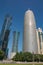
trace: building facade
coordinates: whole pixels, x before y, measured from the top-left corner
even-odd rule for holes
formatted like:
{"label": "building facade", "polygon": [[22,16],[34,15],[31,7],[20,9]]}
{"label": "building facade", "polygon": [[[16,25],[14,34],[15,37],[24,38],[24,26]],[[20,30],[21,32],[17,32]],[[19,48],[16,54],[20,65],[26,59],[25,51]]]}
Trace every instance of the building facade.
{"label": "building facade", "polygon": [[37,39],[36,34],[36,24],[34,14],[31,10],[27,10],[25,14],[24,21],[24,29],[23,42],[23,52],[30,52],[35,54],[39,53],[38,52]]}
{"label": "building facade", "polygon": [[11,23],[12,17],[10,15],[6,15],[5,18],[4,23],[2,27],[0,38],[0,49],[4,51],[6,55],[6,52],[8,44],[8,39],[10,32],[10,28],[12,21]]}
{"label": "building facade", "polygon": [[1,47],[2,49],[2,44],[4,39],[6,30],[9,30],[10,29],[12,17],[8,15],[6,15],[5,18],[4,23],[2,27],[0,38],[0,41]]}
{"label": "building facade", "polygon": [[43,32],[41,28],[38,28],[36,32],[37,32],[37,38],[38,50],[38,54],[43,54]]}
{"label": "building facade", "polygon": [[18,32],[14,31],[13,34],[13,43],[12,48],[12,52],[18,52],[18,43],[20,32]]}
{"label": "building facade", "polygon": [[18,44],[20,32],[14,31],[13,34],[13,42],[12,47],[11,58],[13,58],[13,57],[18,51]]}
{"label": "building facade", "polygon": [[4,38],[2,45],[2,50],[6,53],[7,48],[9,39],[10,30],[6,30]]}

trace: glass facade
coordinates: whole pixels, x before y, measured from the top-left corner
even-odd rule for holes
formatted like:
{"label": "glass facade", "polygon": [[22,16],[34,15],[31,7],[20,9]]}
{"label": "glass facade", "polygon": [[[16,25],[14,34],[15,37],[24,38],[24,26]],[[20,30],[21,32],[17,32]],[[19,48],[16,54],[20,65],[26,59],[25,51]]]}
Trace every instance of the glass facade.
{"label": "glass facade", "polygon": [[6,52],[8,44],[8,41],[10,30],[6,30],[4,38],[2,45],[2,49],[5,53]]}
{"label": "glass facade", "polygon": [[42,43],[43,41],[43,32],[42,34]]}
{"label": "glass facade", "polygon": [[39,42],[40,50],[41,55],[43,52],[43,33],[40,29],[40,31],[38,31]]}
{"label": "glass facade", "polygon": [[5,18],[4,23],[2,27],[0,38],[0,49],[2,49],[5,53],[6,56],[6,52],[8,44],[8,40],[10,32],[10,28],[12,21],[11,23],[12,17],[8,15],[6,15]]}
{"label": "glass facade", "polygon": [[14,31],[13,34],[13,43],[12,48],[12,52],[18,52],[18,44],[19,36],[20,32],[18,32]]}
{"label": "glass facade", "polygon": [[5,54],[4,52],[4,57],[5,59],[8,58],[8,53],[9,49],[7,47]]}
{"label": "glass facade", "polygon": [[5,35],[6,30],[9,30],[11,23],[11,21],[12,17],[8,15],[6,15],[3,26],[2,27],[0,38],[0,41],[2,41],[0,44],[0,46],[3,42]]}
{"label": "glass facade", "polygon": [[41,50],[41,34],[42,33],[38,32],[39,38],[39,42],[40,48]]}

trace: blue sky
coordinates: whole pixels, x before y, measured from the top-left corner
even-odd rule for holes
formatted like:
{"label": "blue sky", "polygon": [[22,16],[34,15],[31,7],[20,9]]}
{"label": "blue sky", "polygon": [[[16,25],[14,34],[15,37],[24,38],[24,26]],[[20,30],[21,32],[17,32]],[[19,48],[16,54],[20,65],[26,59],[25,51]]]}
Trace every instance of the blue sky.
{"label": "blue sky", "polygon": [[21,51],[22,50],[23,38],[23,31],[24,19],[24,15],[26,10],[31,9],[34,13],[36,21],[36,24],[37,28],[40,27],[43,29],[43,0],[0,0],[0,31],[1,33],[2,26],[4,22],[4,16],[8,13],[13,17],[12,21],[11,32],[9,38],[8,49],[9,47],[9,52],[11,52],[12,43],[13,43],[12,39],[13,35],[13,31],[19,31],[20,33],[19,41],[18,46],[18,50]]}

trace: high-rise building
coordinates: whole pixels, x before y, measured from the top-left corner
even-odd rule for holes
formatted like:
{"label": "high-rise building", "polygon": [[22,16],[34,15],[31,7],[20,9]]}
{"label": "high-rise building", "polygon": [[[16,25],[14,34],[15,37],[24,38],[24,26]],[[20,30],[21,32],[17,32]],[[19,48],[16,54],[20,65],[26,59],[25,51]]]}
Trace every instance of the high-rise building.
{"label": "high-rise building", "polygon": [[18,32],[14,31],[13,34],[13,43],[12,48],[12,52],[18,52],[18,43],[20,32]]}
{"label": "high-rise building", "polygon": [[23,52],[30,52],[36,54],[38,53],[37,41],[36,32],[36,24],[34,14],[31,10],[27,10],[25,14],[24,21],[24,31],[23,44]]}
{"label": "high-rise building", "polygon": [[43,32],[41,28],[39,28],[35,31],[37,32],[37,38],[38,50],[38,54],[43,54]]}
{"label": "high-rise building", "polygon": [[10,28],[10,26],[12,22],[11,23],[12,17],[8,15],[6,15],[5,18],[4,23],[2,27],[0,38],[0,48],[2,48],[3,42],[5,35],[6,30],[9,30]]}
{"label": "high-rise building", "polygon": [[20,32],[14,31],[13,34],[13,42],[12,47],[11,58],[13,58],[13,57],[16,53],[17,51],[18,53],[18,44]]}
{"label": "high-rise building", "polygon": [[6,53],[7,48],[8,44],[8,43],[9,38],[10,30],[6,30],[4,38],[2,45],[2,50]]}
{"label": "high-rise building", "polygon": [[7,47],[6,52],[6,58],[8,58],[9,47],[8,49]]}
{"label": "high-rise building", "polygon": [[11,23],[12,17],[8,15],[6,15],[5,18],[4,23],[2,27],[0,38],[0,49],[4,51],[5,55],[3,56],[8,57],[6,56],[7,52],[6,54],[7,49],[9,36],[10,32],[10,28],[12,21]]}

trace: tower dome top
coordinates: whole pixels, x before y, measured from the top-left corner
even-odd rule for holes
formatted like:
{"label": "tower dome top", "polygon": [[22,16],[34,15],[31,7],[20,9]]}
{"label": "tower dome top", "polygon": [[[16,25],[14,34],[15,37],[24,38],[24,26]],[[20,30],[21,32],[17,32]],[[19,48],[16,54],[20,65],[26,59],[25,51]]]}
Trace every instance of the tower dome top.
{"label": "tower dome top", "polygon": [[29,9],[25,12],[28,13],[33,13],[32,10]]}

